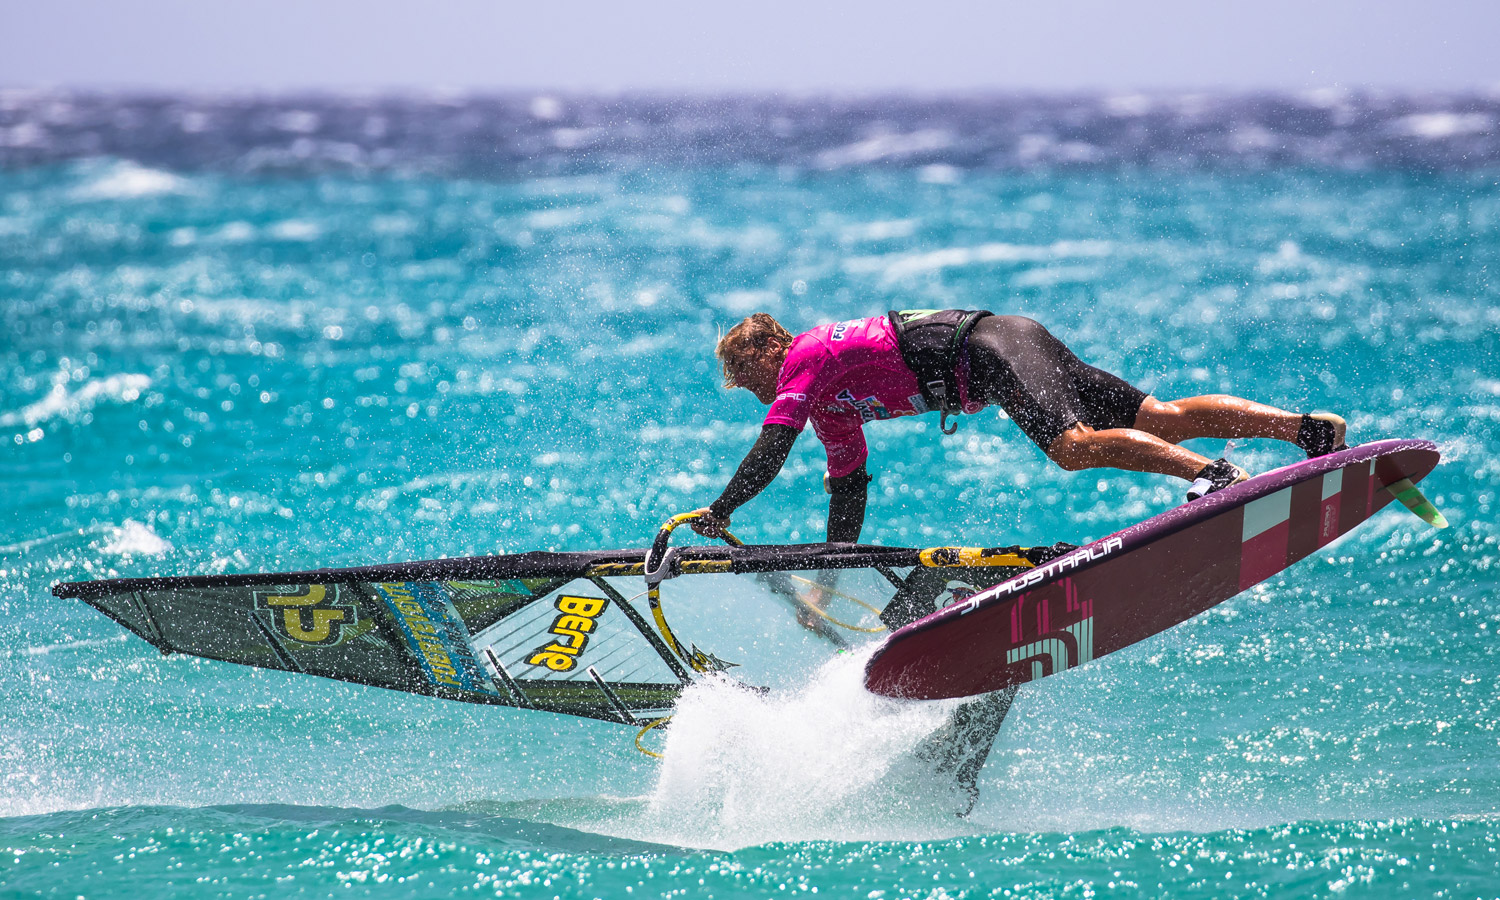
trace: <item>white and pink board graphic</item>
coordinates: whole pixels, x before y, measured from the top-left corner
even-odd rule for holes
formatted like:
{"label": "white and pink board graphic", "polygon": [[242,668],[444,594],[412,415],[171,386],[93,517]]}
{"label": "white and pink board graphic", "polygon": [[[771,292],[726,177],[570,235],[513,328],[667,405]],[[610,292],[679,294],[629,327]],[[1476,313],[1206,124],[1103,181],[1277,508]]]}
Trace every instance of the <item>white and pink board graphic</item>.
{"label": "white and pink board graphic", "polygon": [[1269,472],[1111,535],[889,634],[867,666],[866,686],[877,694],[914,699],[938,699],[990,692],[1065,670],[1162,632],[1280,572],[1366,521],[1394,498],[1390,486],[1421,480],[1440,461],[1436,445],[1418,439],[1374,442]]}

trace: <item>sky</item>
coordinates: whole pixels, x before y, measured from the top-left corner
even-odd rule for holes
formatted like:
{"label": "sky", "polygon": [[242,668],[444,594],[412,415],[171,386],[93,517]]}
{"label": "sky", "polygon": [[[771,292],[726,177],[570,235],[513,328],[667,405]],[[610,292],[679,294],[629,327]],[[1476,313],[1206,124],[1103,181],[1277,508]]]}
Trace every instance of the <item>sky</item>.
{"label": "sky", "polygon": [[0,87],[71,87],[191,90],[500,90],[736,92],[912,92],[1340,88],[1500,90],[1500,3],[1493,0],[1253,0],[1021,0],[868,0],[834,3],[815,0],[546,2],[494,0],[0,0]]}

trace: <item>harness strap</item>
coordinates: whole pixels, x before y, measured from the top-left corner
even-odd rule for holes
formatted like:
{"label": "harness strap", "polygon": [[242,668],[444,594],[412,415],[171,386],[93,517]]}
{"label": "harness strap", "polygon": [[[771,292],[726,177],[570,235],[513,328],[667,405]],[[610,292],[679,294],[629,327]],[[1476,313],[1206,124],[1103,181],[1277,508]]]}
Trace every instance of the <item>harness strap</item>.
{"label": "harness strap", "polygon": [[891,310],[889,316],[903,361],[916,377],[928,408],[940,411],[940,430],[945,434],[954,434],[958,428],[956,420],[950,427],[948,416],[961,411],[956,371],[966,341],[979,320],[993,314],[985,310]]}

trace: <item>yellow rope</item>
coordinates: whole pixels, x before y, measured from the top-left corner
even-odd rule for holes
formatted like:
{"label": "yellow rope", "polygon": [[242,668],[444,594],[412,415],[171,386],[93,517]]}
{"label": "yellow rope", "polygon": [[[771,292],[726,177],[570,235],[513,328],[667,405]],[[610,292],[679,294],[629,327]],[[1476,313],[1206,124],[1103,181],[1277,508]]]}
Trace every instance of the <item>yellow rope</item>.
{"label": "yellow rope", "polygon": [[639,731],[635,738],[635,746],[637,750],[646,755],[656,759],[663,759],[663,754],[652,751],[645,748],[642,743],[642,739],[649,731],[670,721],[671,715],[659,718],[650,722]]}
{"label": "yellow rope", "polygon": [[[799,596],[797,598],[802,604],[806,608],[832,624],[852,631],[864,633],[876,633],[888,630],[886,626],[864,627],[844,622],[832,616],[816,605]],[[877,615],[881,612],[869,603],[825,586],[813,580],[787,573],[789,578],[812,586],[828,594],[850,601]]]}
{"label": "yellow rope", "polygon": [[814,580],[787,573],[790,578],[818,588],[826,593],[852,602],[877,615],[880,614],[881,610],[865,601],[823,585]]}

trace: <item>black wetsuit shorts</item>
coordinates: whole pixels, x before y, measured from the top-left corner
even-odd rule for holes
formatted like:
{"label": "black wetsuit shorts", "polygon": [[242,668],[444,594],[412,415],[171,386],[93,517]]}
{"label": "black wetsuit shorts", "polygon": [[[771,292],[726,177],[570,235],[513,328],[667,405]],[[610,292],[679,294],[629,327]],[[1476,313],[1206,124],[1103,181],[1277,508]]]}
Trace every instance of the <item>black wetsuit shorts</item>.
{"label": "black wetsuit shorts", "polygon": [[1146,394],[1118,377],[1083,363],[1041,324],[1026,317],[992,315],[980,319],[967,341],[970,399],[1001,406],[1031,440],[1045,451],[1063,433],[1079,422],[1097,429],[1131,428]]}

